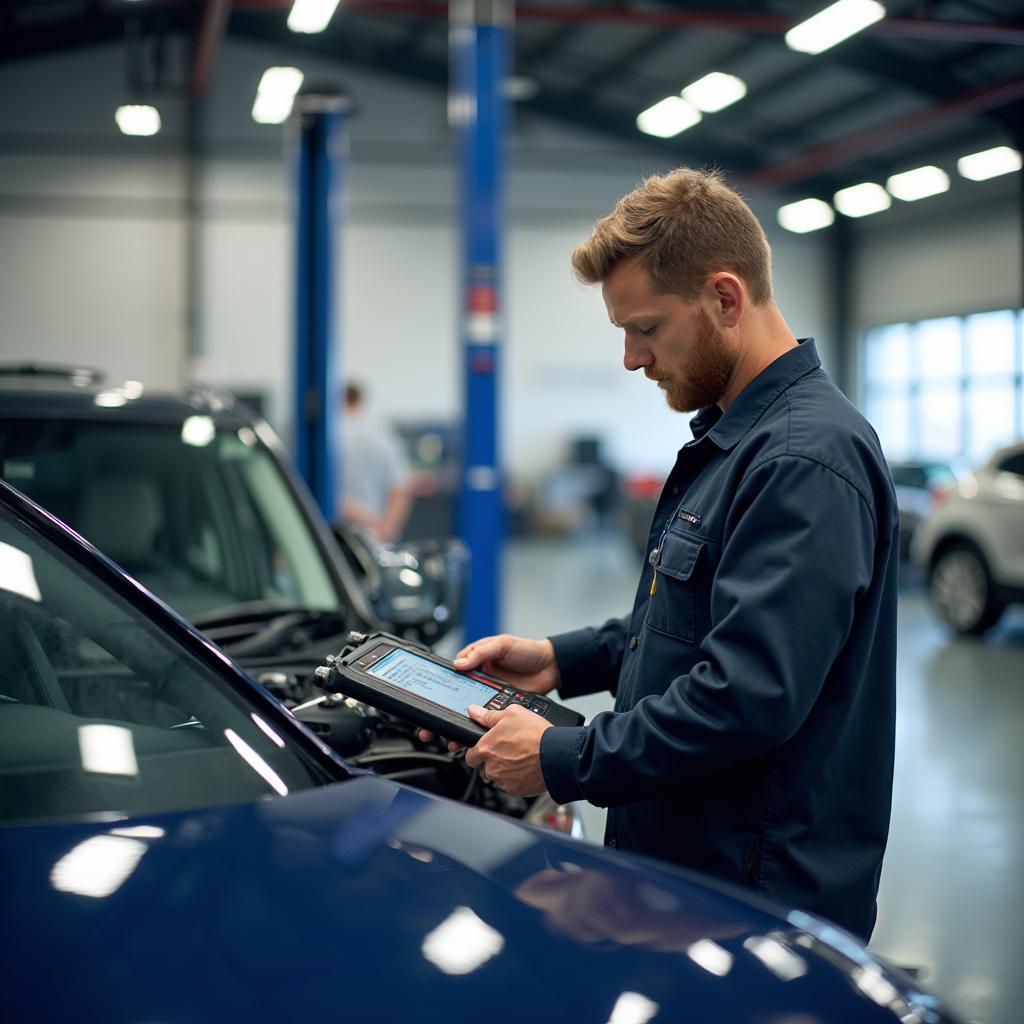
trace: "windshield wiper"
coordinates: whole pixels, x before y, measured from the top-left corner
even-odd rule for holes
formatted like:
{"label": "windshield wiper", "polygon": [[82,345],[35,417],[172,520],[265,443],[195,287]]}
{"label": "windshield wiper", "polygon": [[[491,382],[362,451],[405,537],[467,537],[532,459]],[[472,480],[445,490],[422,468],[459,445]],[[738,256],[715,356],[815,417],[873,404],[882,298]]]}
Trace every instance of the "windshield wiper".
{"label": "windshield wiper", "polygon": [[319,639],[346,631],[353,625],[351,615],[342,611],[278,605],[268,602],[249,602],[220,609],[192,618],[192,624],[207,633],[208,637],[236,658],[279,656],[292,653],[308,647]]}
{"label": "windshield wiper", "polygon": [[254,623],[273,619],[286,615],[303,615],[307,617],[324,616],[345,617],[339,609],[316,609],[298,605],[283,604],[279,602],[264,600],[253,600],[219,607],[187,618],[189,622],[198,629],[203,630],[213,627],[241,623]]}

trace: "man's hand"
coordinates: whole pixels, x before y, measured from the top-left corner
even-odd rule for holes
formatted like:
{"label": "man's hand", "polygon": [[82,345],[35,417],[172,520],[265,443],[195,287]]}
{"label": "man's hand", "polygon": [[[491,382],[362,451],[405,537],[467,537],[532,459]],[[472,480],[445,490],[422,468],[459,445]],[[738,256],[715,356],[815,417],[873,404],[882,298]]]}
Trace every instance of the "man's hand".
{"label": "man's hand", "polygon": [[471,719],[488,730],[475,746],[467,750],[465,760],[470,767],[481,767],[484,776],[510,795],[527,797],[546,791],[540,763],[540,748],[541,734],[552,725],[540,716],[516,704],[499,712],[472,705],[468,709]]}
{"label": "man's hand", "polygon": [[[533,640],[506,634],[482,638],[464,647],[454,658],[454,667],[461,672],[478,670],[497,676],[523,692],[546,694],[558,687],[560,676],[551,640]],[[429,742],[433,735],[429,730],[421,729],[418,734],[422,742]],[[453,752],[460,750],[462,745],[453,741],[448,743],[448,749]]]}
{"label": "man's hand", "polygon": [[506,634],[481,638],[466,646],[455,656],[454,665],[459,671],[466,672],[478,669],[503,679],[520,690],[541,694],[546,694],[556,688],[561,680],[552,643],[549,639],[533,640]]}

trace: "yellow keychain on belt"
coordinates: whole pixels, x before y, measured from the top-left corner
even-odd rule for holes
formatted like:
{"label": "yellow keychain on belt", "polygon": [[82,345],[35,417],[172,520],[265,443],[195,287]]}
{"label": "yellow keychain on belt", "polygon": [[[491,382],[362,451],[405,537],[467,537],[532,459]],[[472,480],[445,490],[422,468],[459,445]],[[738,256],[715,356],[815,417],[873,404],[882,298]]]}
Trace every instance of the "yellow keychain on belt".
{"label": "yellow keychain on belt", "polygon": [[657,571],[655,570],[653,574],[652,582],[649,593],[649,596],[652,597],[655,595],[657,587]]}

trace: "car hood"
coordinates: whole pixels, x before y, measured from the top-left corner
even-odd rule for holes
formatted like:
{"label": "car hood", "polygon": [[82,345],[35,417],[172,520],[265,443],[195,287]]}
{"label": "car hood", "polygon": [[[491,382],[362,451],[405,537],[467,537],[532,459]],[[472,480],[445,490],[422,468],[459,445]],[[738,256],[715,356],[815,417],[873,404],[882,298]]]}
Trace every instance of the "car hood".
{"label": "car hood", "polygon": [[10,1019],[123,1022],[292,1021],[450,1021],[481,1015],[492,1021],[550,1021],[563,1014],[574,1022],[642,1024],[650,1020],[793,1021],[855,1021],[931,1020],[924,997],[911,992],[844,934],[807,915],[785,918],[676,872],[416,792],[373,776],[243,805],[117,821],[13,826],[0,831],[4,1004]]}

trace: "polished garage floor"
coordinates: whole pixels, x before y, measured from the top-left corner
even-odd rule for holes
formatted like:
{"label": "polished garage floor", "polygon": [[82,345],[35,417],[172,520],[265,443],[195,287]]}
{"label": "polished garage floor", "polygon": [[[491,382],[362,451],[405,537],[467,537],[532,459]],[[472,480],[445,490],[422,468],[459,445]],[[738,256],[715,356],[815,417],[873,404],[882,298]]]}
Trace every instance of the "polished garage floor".
{"label": "polished garage floor", "polygon": [[[1024,613],[1014,609],[991,636],[981,641],[953,640],[932,616],[912,571],[907,572],[900,604],[897,765],[890,844],[883,872],[879,918],[871,947],[898,963],[922,967],[926,982],[966,1018],[986,1024],[1015,1024],[1024,1019],[1024,674]],[[515,541],[507,553],[504,625],[510,631],[534,637],[590,623],[629,609],[639,565],[638,557],[616,535],[604,534],[572,540]],[[577,703],[588,716],[611,706],[609,698],[593,697]],[[603,811],[587,809],[589,836],[601,840]]]}

